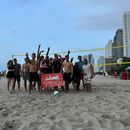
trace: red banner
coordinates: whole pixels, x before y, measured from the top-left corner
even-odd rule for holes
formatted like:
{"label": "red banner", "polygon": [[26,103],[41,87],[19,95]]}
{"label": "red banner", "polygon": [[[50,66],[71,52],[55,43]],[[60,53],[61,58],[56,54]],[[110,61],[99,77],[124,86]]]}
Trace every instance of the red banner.
{"label": "red banner", "polygon": [[64,86],[63,77],[64,76],[60,73],[55,73],[57,74],[42,74],[41,77],[41,86],[42,88],[51,87],[57,87]]}

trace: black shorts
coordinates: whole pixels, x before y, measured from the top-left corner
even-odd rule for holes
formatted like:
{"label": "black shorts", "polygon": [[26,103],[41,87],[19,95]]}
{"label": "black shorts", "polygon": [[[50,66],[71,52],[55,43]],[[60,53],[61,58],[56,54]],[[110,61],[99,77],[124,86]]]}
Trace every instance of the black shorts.
{"label": "black shorts", "polygon": [[63,80],[68,82],[69,84],[72,80],[71,75],[71,73],[64,73],[63,76]]}
{"label": "black shorts", "polygon": [[8,74],[7,72],[6,78],[14,78],[14,71],[8,71]]}
{"label": "black shorts", "polygon": [[19,76],[15,76],[14,74],[14,80],[18,82],[20,82],[21,78],[20,74]]}
{"label": "black shorts", "polygon": [[23,80],[25,81],[29,80],[29,72],[23,72]]}
{"label": "black shorts", "polygon": [[38,72],[30,72],[29,75],[29,81],[31,82],[36,81],[40,81],[40,76],[39,78]]}

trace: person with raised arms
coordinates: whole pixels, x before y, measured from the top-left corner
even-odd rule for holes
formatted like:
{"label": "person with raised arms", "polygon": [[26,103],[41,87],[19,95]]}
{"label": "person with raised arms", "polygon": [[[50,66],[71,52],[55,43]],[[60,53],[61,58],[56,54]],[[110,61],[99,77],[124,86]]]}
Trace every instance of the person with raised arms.
{"label": "person with raised arms", "polygon": [[48,57],[50,49],[50,48],[48,48],[45,59],[44,58],[43,56],[42,59],[40,63],[40,74],[47,74],[49,71],[49,65],[48,67],[49,63],[49,55]]}
{"label": "person with raised arms", "polygon": [[39,93],[40,91],[40,78],[38,72],[38,61],[36,59],[36,54],[34,53],[32,53],[32,59],[30,60],[28,56],[28,52],[26,55],[26,56],[28,60],[30,67],[29,80],[29,93],[31,93],[33,86],[33,84],[31,83],[35,82],[33,83],[37,82]]}
{"label": "person with raised arms", "polygon": [[65,62],[63,62],[61,69],[61,74],[63,70],[63,79],[65,82],[65,88],[66,94],[69,90],[69,85],[72,79],[73,75],[73,66],[72,62],[69,61],[69,57],[67,54],[65,57]]}

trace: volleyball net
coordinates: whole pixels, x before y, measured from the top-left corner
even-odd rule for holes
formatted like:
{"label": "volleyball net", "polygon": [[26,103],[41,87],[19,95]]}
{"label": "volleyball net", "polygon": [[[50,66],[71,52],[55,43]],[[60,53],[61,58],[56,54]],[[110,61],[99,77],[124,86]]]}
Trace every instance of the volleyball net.
{"label": "volleyball net", "polygon": [[[91,56],[90,60],[91,59],[92,60],[93,58],[93,61],[92,61],[95,68],[110,66],[117,65],[125,65],[123,64],[127,65],[125,64],[129,65],[128,64],[130,65],[130,62],[129,61],[125,62],[124,63],[121,59],[118,63],[118,60],[112,60],[114,59],[112,55],[113,50],[120,49],[124,50],[124,48],[126,48],[130,47],[130,44],[126,44],[128,45],[118,46],[111,47],[105,48],[101,48],[87,49],[83,49],[75,50],[69,49],[70,51],[70,57],[74,57],[74,61],[78,60],[77,59],[77,56],[80,55],[84,57],[90,58],[88,57]],[[67,51],[62,51],[60,52],[50,52],[49,55],[50,57],[54,57],[52,56],[56,53],[59,55],[65,55],[69,52]],[[14,59],[14,57],[24,57],[26,56],[26,52],[25,54],[12,54],[12,59]],[[107,51],[111,53],[112,54],[107,55],[109,56],[107,58],[106,53]],[[43,55],[45,55],[44,52]],[[119,57],[122,58],[124,57]]]}

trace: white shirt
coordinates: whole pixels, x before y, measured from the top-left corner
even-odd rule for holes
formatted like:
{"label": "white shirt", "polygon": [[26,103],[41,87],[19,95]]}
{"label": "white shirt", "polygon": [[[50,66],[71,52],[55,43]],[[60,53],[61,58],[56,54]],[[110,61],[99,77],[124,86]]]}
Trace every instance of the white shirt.
{"label": "white shirt", "polygon": [[88,65],[83,65],[82,68],[84,75],[85,73],[87,77],[91,77],[91,75],[90,64],[86,64]]}

